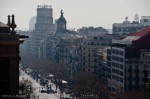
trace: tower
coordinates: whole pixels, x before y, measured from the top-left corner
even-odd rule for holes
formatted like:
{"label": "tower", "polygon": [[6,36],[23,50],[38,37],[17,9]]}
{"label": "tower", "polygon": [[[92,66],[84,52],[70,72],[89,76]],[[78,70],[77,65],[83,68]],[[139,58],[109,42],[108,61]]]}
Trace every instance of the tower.
{"label": "tower", "polygon": [[53,17],[53,10],[51,5],[38,5],[37,10],[37,15],[36,20],[34,33],[33,34],[31,39],[30,37],[31,41],[31,52],[33,55],[34,56],[39,57],[39,52],[40,44],[42,43],[39,43],[43,40],[49,35],[53,34],[54,30]]}
{"label": "tower", "polygon": [[66,22],[67,24],[66,20],[63,15],[64,13],[62,9],[60,12],[60,14],[61,14],[58,20],[57,21],[57,32],[61,32],[62,33],[66,32]]}

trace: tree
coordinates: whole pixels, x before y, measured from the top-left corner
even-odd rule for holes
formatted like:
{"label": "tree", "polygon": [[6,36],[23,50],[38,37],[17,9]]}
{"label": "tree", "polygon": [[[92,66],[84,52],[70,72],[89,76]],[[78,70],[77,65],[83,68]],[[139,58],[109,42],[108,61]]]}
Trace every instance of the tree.
{"label": "tree", "polygon": [[28,80],[21,80],[19,84],[19,94],[25,97],[20,97],[20,99],[30,99],[31,94],[33,93],[32,82]]}
{"label": "tree", "polygon": [[94,97],[94,99],[101,99],[102,97],[106,97],[102,95],[102,91],[103,93],[107,93],[108,92],[103,82],[97,78],[97,77],[92,74],[88,72],[81,72],[77,74],[76,74],[73,79],[73,87],[72,91],[75,95],[76,97],[81,98],[81,97],[84,98],[90,97]]}

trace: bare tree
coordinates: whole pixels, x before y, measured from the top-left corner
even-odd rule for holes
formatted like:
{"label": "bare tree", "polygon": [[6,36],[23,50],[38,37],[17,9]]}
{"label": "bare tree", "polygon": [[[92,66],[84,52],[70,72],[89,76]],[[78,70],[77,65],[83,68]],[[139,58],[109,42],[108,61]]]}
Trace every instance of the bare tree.
{"label": "bare tree", "polygon": [[20,99],[30,99],[30,97],[33,92],[32,84],[31,81],[27,80],[22,80],[21,82],[20,80],[19,87],[19,93],[21,96],[25,96],[24,97],[20,97]]}

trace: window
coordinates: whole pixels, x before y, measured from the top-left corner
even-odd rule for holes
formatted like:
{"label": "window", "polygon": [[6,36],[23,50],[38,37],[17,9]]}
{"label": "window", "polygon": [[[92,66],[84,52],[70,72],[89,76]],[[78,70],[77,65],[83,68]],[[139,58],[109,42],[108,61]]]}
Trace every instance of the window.
{"label": "window", "polygon": [[83,57],[83,60],[85,60],[85,57]]}
{"label": "window", "polygon": [[115,79],[115,75],[112,75],[112,78]]}
{"label": "window", "polygon": [[110,68],[111,66],[111,62],[107,62],[107,64]]}
{"label": "window", "polygon": [[147,69],[148,67],[148,65],[144,65],[144,68]]}
{"label": "window", "polygon": [[112,72],[115,73],[115,69],[112,69]]}
{"label": "window", "polygon": [[115,67],[115,63],[113,62],[112,61],[112,66]]}
{"label": "window", "polygon": [[119,77],[117,76],[116,75],[116,80],[119,81]]}
{"label": "window", "polygon": [[85,50],[85,47],[82,49]]}
{"label": "window", "polygon": [[123,76],[123,71],[120,71],[120,75]]}
{"label": "window", "polygon": [[116,74],[120,75],[119,74],[119,70],[116,70]]}
{"label": "window", "polygon": [[119,61],[119,57],[116,57],[116,61]]}
{"label": "window", "polygon": [[97,45],[100,45],[99,41],[98,43],[97,41]]}
{"label": "window", "polygon": [[123,55],[123,51],[120,51],[120,55]]}
{"label": "window", "polygon": [[111,61],[111,56],[107,56],[107,60]]}
{"label": "window", "polygon": [[119,68],[119,64],[117,63],[116,62],[116,67]]}
{"label": "window", "polygon": [[88,53],[88,57],[90,57],[90,53]]}
{"label": "window", "polygon": [[145,19],[144,18],[143,22],[147,22],[149,20]]}
{"label": "window", "polygon": [[95,45],[94,42],[91,42],[91,45]]}
{"label": "window", "polygon": [[115,60],[115,56],[112,56],[112,59]]}
{"label": "window", "polygon": [[85,55],[85,52],[82,54]]}
{"label": "window", "polygon": [[112,53],[115,54],[115,50],[112,50]]}
{"label": "window", "polygon": [[108,49],[107,52],[107,54],[111,55],[109,54],[111,54],[111,50]]}
{"label": "window", "polygon": [[116,50],[116,54],[119,54],[119,51]]}
{"label": "window", "polygon": [[120,58],[120,62],[123,62],[123,58]]}
{"label": "window", "polygon": [[129,65],[129,69],[132,69],[132,65]]}
{"label": "window", "polygon": [[90,62],[90,58],[88,58],[88,62]]}
{"label": "window", "polygon": [[94,37],[95,40],[97,40],[97,37]]}
{"label": "window", "polygon": [[113,87],[112,86],[112,91],[115,92],[115,88]]}
{"label": "window", "polygon": [[100,37],[101,41],[103,38],[104,37]]}
{"label": "window", "polygon": [[123,78],[120,78],[120,82],[124,83],[123,82]]}
{"label": "window", "polygon": [[120,69],[123,69],[123,65],[120,64]]}

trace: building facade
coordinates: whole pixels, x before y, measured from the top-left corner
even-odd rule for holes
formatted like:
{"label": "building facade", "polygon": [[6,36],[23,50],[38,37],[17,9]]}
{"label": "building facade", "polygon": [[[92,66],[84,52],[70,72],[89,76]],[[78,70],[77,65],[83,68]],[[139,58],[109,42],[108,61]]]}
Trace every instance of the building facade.
{"label": "building facade", "polygon": [[[103,34],[103,35],[98,36],[94,37],[96,36],[90,38],[86,38],[84,42],[81,45],[82,58],[81,56],[83,70],[93,73],[97,75],[100,75],[100,72],[98,72],[102,70],[99,70],[101,67],[98,60],[98,54],[103,53],[103,52],[105,48],[106,47],[111,44],[111,40],[114,38],[118,38],[118,35],[107,34]],[[104,61],[102,60],[101,60],[99,61]],[[102,52],[99,52],[100,51]]]}
{"label": "building facade", "polygon": [[49,5],[38,5],[37,12],[37,14],[35,26],[35,31],[34,29],[33,34],[31,38],[30,37],[31,41],[31,54],[33,54],[33,56],[44,58],[46,56],[42,55],[38,55],[42,52],[39,51],[41,51],[40,47],[42,43],[45,43],[41,40],[44,40],[48,35],[52,35],[54,32],[53,16],[53,10],[51,6]]}
{"label": "building facade", "polygon": [[115,94],[118,90],[125,91],[133,89],[138,89],[143,88],[148,80],[148,77],[150,73],[150,66],[149,61],[150,63],[149,54],[150,45],[146,42],[150,42],[150,27],[146,27],[137,32],[132,33],[126,37],[122,38],[118,40],[112,40],[112,45],[108,47],[107,52],[107,67],[111,68],[111,78],[107,78],[108,80],[108,86]]}
{"label": "building facade", "polygon": [[132,22],[128,21],[128,17],[125,17],[125,21],[122,22],[124,23],[114,23],[112,26],[113,30],[113,34],[117,34],[122,35],[123,33],[123,35],[132,33],[137,31],[144,27],[144,25],[140,23],[138,22],[140,21],[134,21]]}
{"label": "building facade", "polygon": [[98,36],[104,34],[108,34],[109,33],[108,30],[107,30],[102,27],[94,27],[90,26],[92,27],[83,27],[77,30],[77,31],[80,35],[84,35],[88,37]]}
{"label": "building facade", "polygon": [[15,95],[19,95],[19,62],[21,58],[20,59],[19,52],[19,45],[24,41],[19,39],[22,38],[26,38],[26,36],[22,35],[18,35],[15,30],[16,26],[15,22],[14,15],[11,15],[12,19],[10,22],[10,16],[8,16],[8,21],[7,25],[0,22],[0,97],[1,99],[5,98],[12,99],[13,96],[15,97],[13,99],[17,99],[19,98]]}
{"label": "building facade", "polygon": [[140,23],[145,26],[150,26],[150,16],[141,16]]}

